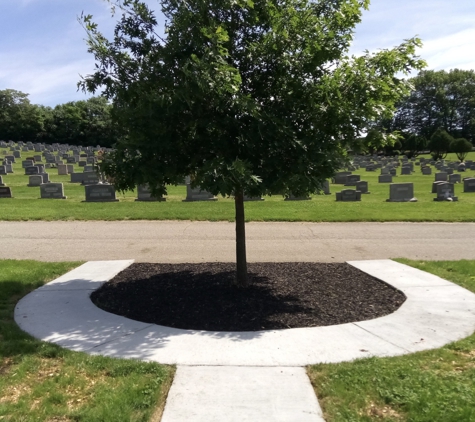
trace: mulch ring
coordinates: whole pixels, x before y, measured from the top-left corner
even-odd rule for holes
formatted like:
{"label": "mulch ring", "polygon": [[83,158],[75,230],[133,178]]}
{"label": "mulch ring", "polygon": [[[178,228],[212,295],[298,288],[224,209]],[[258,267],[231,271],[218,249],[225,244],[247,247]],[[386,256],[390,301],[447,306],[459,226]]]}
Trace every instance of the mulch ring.
{"label": "mulch ring", "polygon": [[250,283],[248,288],[234,287],[235,263],[171,264],[136,263],[127,268],[91,295],[92,301],[103,310],[135,320],[176,328],[215,331],[249,331],[326,326],[373,319],[392,313],[400,307],[406,298],[403,293],[375,278],[345,263],[248,263]]}

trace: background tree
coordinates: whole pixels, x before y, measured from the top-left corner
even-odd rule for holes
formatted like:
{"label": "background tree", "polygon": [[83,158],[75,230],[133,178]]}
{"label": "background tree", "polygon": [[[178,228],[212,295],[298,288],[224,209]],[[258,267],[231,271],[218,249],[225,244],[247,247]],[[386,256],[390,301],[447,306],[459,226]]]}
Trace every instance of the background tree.
{"label": "background tree", "polygon": [[38,134],[42,132],[44,128],[43,123],[43,116],[39,107],[30,103],[28,98],[28,94],[12,89],[0,90],[0,139],[20,141],[34,141]]}
{"label": "background tree", "polygon": [[453,137],[447,133],[443,128],[438,128],[431,137],[428,143],[428,147],[434,160],[437,160],[445,158],[447,154],[450,149],[450,146],[453,140]]}
{"label": "background tree", "polygon": [[454,140],[450,143],[450,151],[456,153],[458,159],[462,162],[464,161],[468,153],[472,151],[473,145],[467,140],[463,138],[459,138]]}
{"label": "background tree", "polygon": [[410,80],[414,87],[410,95],[398,104],[396,112],[391,122],[393,129],[410,132],[429,139],[438,128],[442,128],[453,137],[464,137],[473,143],[475,139],[475,72],[471,70],[464,70],[454,69],[447,72],[443,70],[439,71],[430,70],[421,72],[415,77]]}
{"label": "background tree", "polygon": [[405,155],[409,158],[417,157],[422,151],[426,149],[428,144],[428,140],[424,137],[419,135],[413,134],[409,134],[404,137],[402,144],[402,148]]}
{"label": "background tree", "polygon": [[[408,92],[408,84],[397,73],[422,68],[424,64],[414,53],[420,41],[412,39],[393,49],[356,57],[347,56],[355,25],[360,21],[362,8],[368,8],[369,0],[287,0],[192,0],[188,1],[162,0],[161,7],[166,19],[166,39],[159,35],[155,16],[145,3],[138,0],[125,0],[114,4],[124,12],[116,26],[113,41],[106,40],[88,15],[83,17],[89,38],[89,50],[96,57],[96,71],[79,83],[82,88],[93,93],[102,87],[105,96],[113,102],[113,115],[123,134],[103,165],[103,171],[114,179],[118,190],[134,189],[137,183],[148,183],[155,194],[166,194],[166,185],[180,182],[187,175],[193,175],[193,183],[215,194],[230,195],[235,197],[237,285],[247,286],[247,273],[243,195],[287,194],[306,195],[318,192],[325,180],[341,166],[348,147],[378,116],[390,116],[395,102]],[[394,138],[389,135],[383,135],[386,142]]]}

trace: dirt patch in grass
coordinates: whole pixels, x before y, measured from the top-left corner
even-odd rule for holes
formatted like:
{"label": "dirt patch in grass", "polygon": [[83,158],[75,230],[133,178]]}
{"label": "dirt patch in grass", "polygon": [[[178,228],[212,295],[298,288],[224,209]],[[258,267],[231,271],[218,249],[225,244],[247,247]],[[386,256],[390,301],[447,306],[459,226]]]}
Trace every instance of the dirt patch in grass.
{"label": "dirt patch in grass", "polygon": [[393,421],[402,421],[404,417],[395,410],[389,406],[385,405],[379,405],[371,402],[363,413],[365,415],[378,420],[382,420],[389,419]]}
{"label": "dirt patch in grass", "polygon": [[345,263],[250,263],[248,266],[250,285],[247,289],[238,288],[233,285],[235,265],[231,263],[181,264],[158,264],[138,263],[130,266],[91,295],[92,302],[106,311],[144,322],[185,329],[220,331],[250,331],[334,325],[377,318],[391,313],[398,309],[405,300],[405,294]]}

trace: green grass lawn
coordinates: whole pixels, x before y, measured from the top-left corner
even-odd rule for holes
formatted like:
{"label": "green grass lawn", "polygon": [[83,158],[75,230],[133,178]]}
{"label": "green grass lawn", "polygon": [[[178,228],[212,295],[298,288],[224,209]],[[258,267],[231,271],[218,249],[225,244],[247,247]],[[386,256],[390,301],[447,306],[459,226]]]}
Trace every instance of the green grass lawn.
{"label": "green grass lawn", "polygon": [[159,420],[174,371],[173,367],[131,360],[114,359],[69,351],[53,344],[38,341],[19,329],[13,319],[13,311],[16,303],[20,298],[36,288],[80,264],[75,262],[47,263],[24,261],[6,260],[0,262],[0,421],[17,422],[21,421],[92,422],[132,422]]}
{"label": "green grass lawn", "polygon": [[[308,367],[308,372],[323,410],[327,422],[409,421],[414,422],[475,422],[475,334],[463,340],[452,343],[442,348],[393,358],[372,358],[338,364],[321,364]],[[413,261],[399,258],[397,261],[443,277],[475,292],[475,261]]]}
{"label": "green grass lawn", "polygon": [[[331,195],[316,195],[309,201],[284,201],[281,196],[266,197],[264,202],[246,202],[246,221],[311,221],[315,222],[386,221],[426,221],[471,222],[475,221],[474,207],[475,203],[475,193],[463,193],[463,187],[460,183],[455,186],[455,192],[460,202],[434,202],[431,190],[434,175],[423,176],[417,166],[413,175],[393,177],[393,182],[413,182],[415,194],[419,202],[415,203],[386,203],[389,196],[389,185],[377,183],[379,172],[367,172],[363,169],[353,172],[361,175],[361,179],[369,182],[370,194],[362,195],[362,202],[335,202],[335,193],[346,188],[341,185],[331,185]],[[51,181],[64,183],[66,200],[40,200],[40,187],[27,187],[28,179],[18,161],[15,165],[15,173],[3,177],[4,181],[12,190],[14,199],[0,199],[0,219],[5,221],[24,220],[189,220],[234,221],[234,204],[231,198],[220,198],[215,202],[181,202],[186,196],[186,186],[170,186],[166,202],[135,202],[136,192],[117,193],[118,203],[84,203],[85,195],[84,187],[78,184],[71,184],[69,176],[57,176],[57,169],[48,169]],[[475,176],[475,170],[461,173],[462,177]],[[466,158],[475,160],[475,151]],[[449,155],[448,159],[455,160],[455,155]],[[83,171],[78,166],[75,171]]]}

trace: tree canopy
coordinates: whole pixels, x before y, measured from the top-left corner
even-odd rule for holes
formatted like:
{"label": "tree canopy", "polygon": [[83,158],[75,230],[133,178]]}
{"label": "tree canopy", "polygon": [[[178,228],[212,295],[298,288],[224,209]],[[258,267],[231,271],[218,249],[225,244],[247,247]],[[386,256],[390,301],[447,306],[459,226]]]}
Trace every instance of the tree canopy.
{"label": "tree canopy", "polygon": [[141,0],[125,0],[112,2],[123,14],[116,26],[113,39],[109,40],[103,36],[90,16],[84,16],[84,25],[88,32],[88,45],[96,60],[96,71],[82,80],[80,86],[91,93],[103,88],[104,95],[113,102],[113,116],[121,128],[122,135],[114,151],[104,163],[103,170],[114,179],[116,187],[121,190],[133,189],[138,184],[148,183],[155,194],[165,194],[167,184],[180,182],[187,175],[191,175],[194,184],[215,194],[235,196],[236,213],[238,285],[246,285],[244,217],[243,197],[269,194],[304,195],[318,192],[325,180],[341,166],[347,150],[372,121],[382,116],[390,117],[396,101],[409,93],[409,84],[400,74],[406,75],[413,69],[421,69],[425,63],[414,54],[420,40],[411,39],[392,49],[351,57],[347,55],[355,25],[360,21],[362,9],[369,7],[369,0],[193,0],[187,1],[163,0],[159,3],[166,18],[165,37],[160,36],[155,13]]}
{"label": "tree canopy", "polygon": [[454,69],[447,72],[443,70],[439,71],[429,70],[421,72],[409,81],[415,86],[410,95],[398,104],[397,111],[391,123],[392,129],[410,132],[429,139],[438,128],[442,128],[453,137],[462,137],[474,142],[475,138],[475,70],[464,70]]}

